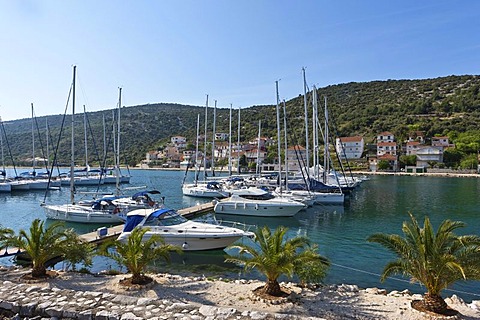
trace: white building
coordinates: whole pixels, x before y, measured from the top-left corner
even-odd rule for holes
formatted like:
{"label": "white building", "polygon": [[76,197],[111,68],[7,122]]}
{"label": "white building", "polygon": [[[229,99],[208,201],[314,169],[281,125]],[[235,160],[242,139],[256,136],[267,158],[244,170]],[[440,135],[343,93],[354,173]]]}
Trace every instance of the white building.
{"label": "white building", "polygon": [[335,147],[337,152],[340,156],[340,158],[345,159],[358,159],[362,156],[364,149],[364,141],[363,137],[359,136],[354,136],[352,137],[344,137],[336,138],[336,143]]}
{"label": "white building", "polygon": [[419,167],[428,167],[430,166],[429,162],[435,162],[442,163],[443,161],[443,148],[439,147],[427,146],[423,146],[425,147],[420,148],[416,151],[417,161],[416,166]]}
{"label": "white building", "polygon": [[181,136],[172,136],[171,139],[171,143],[175,145],[178,148],[185,148],[186,146],[186,138]]}
{"label": "white building", "polygon": [[393,133],[386,131],[385,132],[379,133],[377,136],[377,143],[382,142],[393,142],[395,141],[395,137],[394,137]]}

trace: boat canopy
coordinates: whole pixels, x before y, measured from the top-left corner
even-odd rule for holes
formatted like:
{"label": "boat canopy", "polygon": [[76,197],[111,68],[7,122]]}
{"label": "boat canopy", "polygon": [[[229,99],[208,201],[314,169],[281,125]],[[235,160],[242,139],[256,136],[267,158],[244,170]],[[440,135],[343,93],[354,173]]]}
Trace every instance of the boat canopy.
{"label": "boat canopy", "polygon": [[[145,211],[143,210],[138,210],[128,213],[123,231],[124,232],[130,232],[145,219]],[[160,209],[155,211],[153,211],[149,216],[148,214],[148,219],[152,218],[156,218],[168,212],[175,211],[171,209]],[[133,214],[137,211],[137,212],[142,212],[138,214]]]}
{"label": "boat canopy", "polygon": [[144,191],[136,193],[132,195],[132,199],[135,200],[138,198],[145,196],[148,194],[160,194],[160,191],[154,190],[150,190],[152,191]]}

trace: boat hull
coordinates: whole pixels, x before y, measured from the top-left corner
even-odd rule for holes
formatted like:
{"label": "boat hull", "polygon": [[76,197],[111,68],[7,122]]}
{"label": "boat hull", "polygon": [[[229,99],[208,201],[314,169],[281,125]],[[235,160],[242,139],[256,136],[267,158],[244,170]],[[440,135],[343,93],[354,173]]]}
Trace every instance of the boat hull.
{"label": "boat hull", "polygon": [[79,205],[44,205],[43,207],[45,211],[47,219],[66,221],[67,222],[85,223],[96,224],[118,224],[123,223],[125,219],[123,215],[110,212],[109,211],[93,210],[87,207],[83,207]]}
{"label": "boat hull", "polygon": [[301,210],[305,208],[304,204],[293,201],[272,201],[268,200],[262,201],[249,200],[233,197],[217,202],[214,208],[215,213],[224,214],[228,214],[248,216],[277,217],[289,217],[293,216]]}

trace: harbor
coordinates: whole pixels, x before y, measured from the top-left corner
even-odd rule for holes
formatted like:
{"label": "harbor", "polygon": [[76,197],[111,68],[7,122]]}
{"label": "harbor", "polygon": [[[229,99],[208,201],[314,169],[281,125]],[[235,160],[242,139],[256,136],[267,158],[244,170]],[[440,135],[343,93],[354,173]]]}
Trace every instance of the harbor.
{"label": "harbor", "polygon": [[[436,228],[445,219],[463,221],[468,225],[459,231],[463,234],[478,234],[478,206],[480,191],[480,180],[450,177],[387,175],[372,175],[370,180],[365,182],[347,197],[344,206],[331,205],[327,206],[318,205],[298,213],[293,217],[279,218],[245,217],[231,215],[227,216],[208,212],[204,216],[219,219],[231,220],[250,225],[276,227],[282,225],[289,228],[288,236],[306,235],[314,244],[318,244],[320,253],[330,259],[332,265],[325,280],[327,284],[350,283],[363,288],[372,287],[400,290],[407,288],[411,291],[421,293],[424,289],[417,285],[411,285],[408,280],[400,277],[391,278],[381,284],[379,275],[385,264],[391,257],[387,251],[381,247],[366,241],[367,236],[377,232],[400,233],[403,221],[407,221],[409,210],[420,220],[427,214]],[[211,206],[211,201],[181,195],[181,183],[184,173],[180,171],[140,170],[133,170],[130,188],[145,185],[150,189],[156,189],[160,191],[166,206],[177,210],[194,207],[199,204]],[[40,206],[45,197],[44,193],[28,191],[11,195],[0,195],[2,226],[11,228],[17,231],[21,229],[27,230],[34,219],[45,220],[45,214]],[[158,264],[159,269],[183,269],[200,265],[211,265],[223,267],[226,275],[236,278],[240,270],[224,263],[225,255],[229,250],[217,250],[208,252],[186,253],[173,259],[171,265]],[[467,301],[479,299],[480,283],[473,281],[458,284],[446,293],[455,293]],[[67,227],[72,227],[80,234],[91,233],[96,236],[97,229],[103,227],[115,227],[108,225],[92,225],[67,223]],[[68,197],[69,191],[63,189],[49,192],[45,201],[51,203],[63,203]],[[99,272],[109,268],[111,262],[97,257],[90,271]],[[242,277],[253,279],[259,276],[254,273],[248,274],[242,273]],[[8,265],[13,263],[10,257],[2,258],[2,264]],[[186,178],[192,180],[193,173]],[[87,192],[88,188],[78,188]],[[108,186],[102,191],[109,191]]]}

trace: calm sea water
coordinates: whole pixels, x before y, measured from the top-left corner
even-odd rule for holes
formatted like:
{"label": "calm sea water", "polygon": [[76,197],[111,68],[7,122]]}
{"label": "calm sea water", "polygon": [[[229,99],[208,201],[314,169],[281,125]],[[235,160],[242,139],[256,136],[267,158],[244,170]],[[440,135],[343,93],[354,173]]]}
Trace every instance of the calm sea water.
{"label": "calm sea water", "polygon": [[[270,218],[227,216],[216,216],[220,218],[260,226],[266,225],[272,228],[282,225],[289,227],[289,236],[304,235],[319,245],[321,254],[329,258],[332,264],[326,279],[326,283],[343,283],[356,284],[362,287],[379,287],[391,290],[402,290],[406,288],[414,292],[422,293],[425,291],[418,285],[411,285],[408,280],[397,277],[380,283],[379,278],[384,266],[393,256],[381,246],[366,241],[367,236],[377,232],[392,233],[401,233],[402,222],[409,219],[408,212],[412,212],[422,223],[424,216],[428,215],[435,228],[445,219],[464,221],[468,227],[458,230],[462,234],[480,234],[480,180],[472,178],[388,176],[371,176],[371,180],[365,182],[350,195],[343,206],[315,206],[299,213],[293,218]],[[0,210],[1,224],[14,230],[27,229],[35,218],[45,219],[45,215],[40,206],[40,202],[55,203],[63,203],[69,200],[69,189],[65,188],[58,191],[51,191],[46,195],[42,191],[18,192],[11,194],[0,194]],[[205,200],[183,196],[181,192],[181,185],[185,172],[178,171],[132,170],[131,184],[122,187],[144,186],[161,191],[167,206],[177,209],[192,206]],[[184,254],[173,259],[171,267],[188,265],[200,271],[210,264],[225,267],[235,276],[241,271],[223,262],[226,252],[221,250],[212,252]],[[451,291],[445,291],[447,295],[456,294],[468,301],[480,299],[480,282],[476,281],[458,283]],[[99,271],[108,267],[109,262],[102,258],[96,258],[92,271]],[[98,226],[92,225],[70,224],[80,233],[95,230]],[[101,186],[102,191],[115,190],[112,186]],[[241,277],[260,277],[256,273],[247,275],[240,274]],[[97,188],[78,188],[79,191],[92,191]],[[4,258],[0,263],[8,264],[13,262]],[[187,181],[193,179],[193,173],[187,177]]]}

